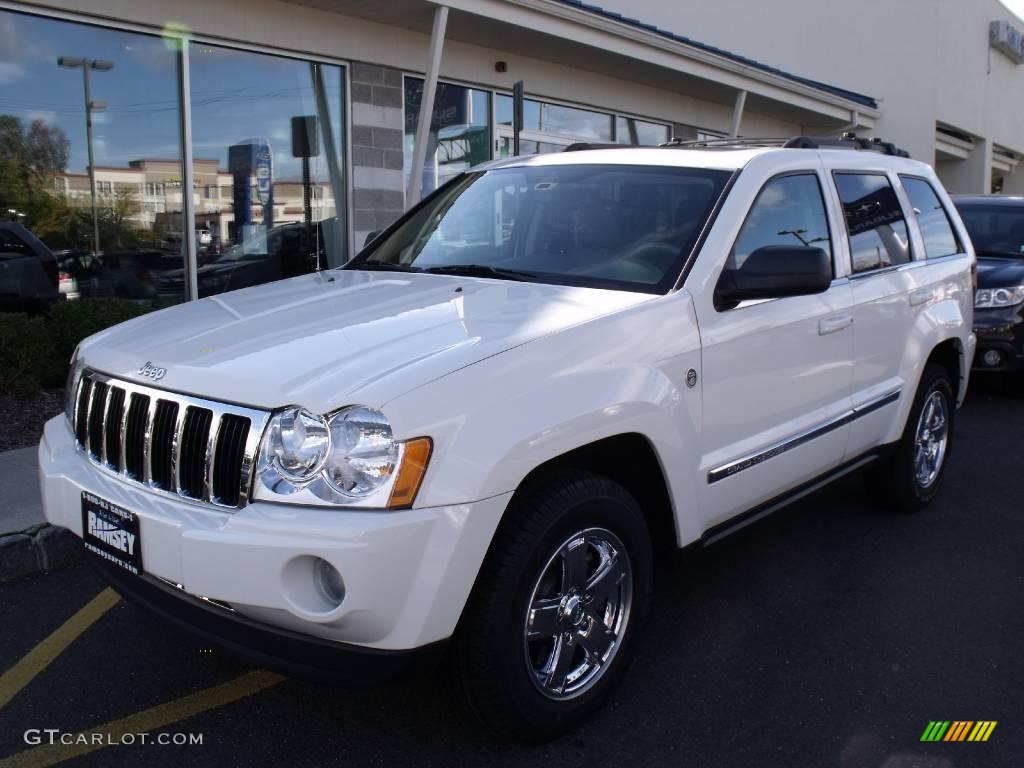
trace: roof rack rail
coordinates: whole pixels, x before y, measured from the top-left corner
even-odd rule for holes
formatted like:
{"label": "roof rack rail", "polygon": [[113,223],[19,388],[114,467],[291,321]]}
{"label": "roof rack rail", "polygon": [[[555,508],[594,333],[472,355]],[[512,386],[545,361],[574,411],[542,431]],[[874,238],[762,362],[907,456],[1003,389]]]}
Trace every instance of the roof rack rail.
{"label": "roof rack rail", "polygon": [[[701,148],[716,149],[776,147],[783,148],[812,149],[827,149],[832,148],[878,152],[887,155],[909,158],[909,153],[890,142],[886,142],[877,137],[867,138],[860,138],[851,132],[846,132],[837,137],[818,137],[812,136],[749,138],[720,138],[693,140],[674,138],[657,146],[661,148],[675,148],[692,149]],[[563,152],[591,150],[620,149],[639,148],[635,145],[608,143],[577,142],[564,147]]]}
{"label": "roof rack rail", "polygon": [[879,152],[887,155],[910,158],[909,153],[890,142],[886,142],[877,137],[867,138],[860,138],[851,132],[846,132],[837,137],[824,137],[800,136],[785,138],[726,138],[695,140],[682,140],[674,138],[658,146],[678,148],[730,148],[777,147],[784,148],[817,149],[835,148]]}
{"label": "roof rack rail", "polygon": [[614,149],[637,148],[637,145],[629,145],[613,143],[602,143],[580,142],[576,142],[564,147],[563,152],[582,151],[588,150],[609,149]]}

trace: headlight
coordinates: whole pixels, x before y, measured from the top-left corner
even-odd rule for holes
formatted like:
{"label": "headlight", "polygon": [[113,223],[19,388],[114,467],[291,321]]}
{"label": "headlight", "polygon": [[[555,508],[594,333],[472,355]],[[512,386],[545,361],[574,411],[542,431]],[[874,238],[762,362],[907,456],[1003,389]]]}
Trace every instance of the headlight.
{"label": "headlight", "polygon": [[272,417],[268,430],[266,449],[268,453],[267,459],[285,479],[295,482],[305,482],[313,479],[322,468],[331,450],[331,434],[327,422],[321,417],[303,408],[290,407]]}
{"label": "headlight", "polygon": [[300,504],[398,508],[411,506],[424,475],[432,446],[428,437],[401,442],[395,441],[390,423],[382,413],[369,407],[356,405],[347,407],[322,417],[294,405],[272,415],[261,446],[258,467],[259,482],[255,498]]}
{"label": "headlight", "polygon": [[391,426],[380,412],[359,405],[341,410],[330,418],[329,424],[333,450],[324,469],[324,476],[334,489],[342,494],[357,498],[367,496],[378,489],[391,478],[396,466],[398,455],[398,447],[393,438]]}
{"label": "headlight", "polygon": [[975,308],[993,308],[1013,306],[1024,302],[1024,286],[1016,286],[988,289],[980,289],[976,291]]}

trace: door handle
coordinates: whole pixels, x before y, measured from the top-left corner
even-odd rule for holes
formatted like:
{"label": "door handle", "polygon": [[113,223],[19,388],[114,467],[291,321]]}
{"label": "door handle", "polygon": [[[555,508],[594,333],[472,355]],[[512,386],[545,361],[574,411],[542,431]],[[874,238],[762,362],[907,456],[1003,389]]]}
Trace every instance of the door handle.
{"label": "door handle", "polygon": [[917,306],[930,302],[935,296],[935,291],[929,288],[916,290],[910,293],[909,298],[910,306]]}
{"label": "door handle", "polygon": [[854,321],[852,314],[844,314],[823,319],[819,321],[818,330],[819,335],[826,335],[840,331],[852,325]]}

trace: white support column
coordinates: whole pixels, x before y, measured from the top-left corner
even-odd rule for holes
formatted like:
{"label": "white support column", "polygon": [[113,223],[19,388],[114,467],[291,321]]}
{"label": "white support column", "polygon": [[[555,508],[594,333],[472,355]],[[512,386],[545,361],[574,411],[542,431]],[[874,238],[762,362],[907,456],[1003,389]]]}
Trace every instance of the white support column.
{"label": "white support column", "polygon": [[428,60],[419,112],[409,186],[407,191],[406,208],[410,208],[419,202],[422,186],[422,180],[426,156],[426,151],[441,59],[448,15],[448,7],[440,4],[435,10]]}
{"label": "white support column", "polygon": [[742,120],[747,94],[747,90],[739,90],[736,95],[729,137],[734,138],[738,137]]}
{"label": "white support column", "polygon": [[182,209],[181,213],[182,231],[182,247],[185,271],[185,301],[199,300],[197,279],[198,261],[197,255],[195,209],[193,190],[194,180],[192,137],[192,123],[190,95],[190,46],[189,39],[183,36],[179,42],[180,48],[178,56],[180,127],[182,174]]}
{"label": "white support column", "polygon": [[992,176],[992,142],[986,138],[974,137],[973,146],[965,160],[954,160],[937,163],[937,172],[943,184],[950,194],[987,194],[991,192]]}

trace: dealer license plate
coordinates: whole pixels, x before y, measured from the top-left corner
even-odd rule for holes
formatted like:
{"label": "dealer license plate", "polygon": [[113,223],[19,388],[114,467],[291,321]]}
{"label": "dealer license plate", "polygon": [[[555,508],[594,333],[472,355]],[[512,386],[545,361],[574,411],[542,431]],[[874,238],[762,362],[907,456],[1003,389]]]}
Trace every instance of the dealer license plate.
{"label": "dealer license plate", "polygon": [[137,575],[142,572],[142,566],[139,517],[135,514],[119,506],[83,490],[81,498],[84,546],[88,551]]}

